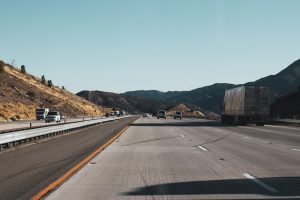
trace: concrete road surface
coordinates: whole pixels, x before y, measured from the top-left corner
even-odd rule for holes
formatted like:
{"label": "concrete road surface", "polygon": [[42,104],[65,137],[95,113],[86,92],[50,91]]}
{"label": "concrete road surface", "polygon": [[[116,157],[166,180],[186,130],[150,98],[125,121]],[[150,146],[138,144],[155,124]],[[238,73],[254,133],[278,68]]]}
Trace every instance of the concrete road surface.
{"label": "concrete road surface", "polygon": [[16,149],[3,152],[0,152],[0,200],[13,199],[29,199],[45,187],[68,171],[72,167],[78,163],[114,135],[119,130],[132,121],[135,118],[129,118],[94,126],[48,140],[42,142],[40,141]]}
{"label": "concrete road surface", "polygon": [[121,199],[127,200],[132,199],[272,199],[276,198],[285,199],[300,199],[300,129],[292,127],[271,126],[259,127],[254,126],[222,127],[218,122],[195,120],[181,120],[142,118],[137,121],[118,139],[92,161],[47,197],[48,200],[54,200],[63,199],[67,200],[86,199],[116,200]]}

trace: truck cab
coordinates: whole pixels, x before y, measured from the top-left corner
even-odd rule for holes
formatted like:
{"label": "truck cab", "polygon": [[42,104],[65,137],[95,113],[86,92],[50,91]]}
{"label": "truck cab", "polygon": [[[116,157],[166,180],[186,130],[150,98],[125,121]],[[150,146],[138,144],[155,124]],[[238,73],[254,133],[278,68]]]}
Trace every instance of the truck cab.
{"label": "truck cab", "polygon": [[38,108],[35,110],[36,116],[36,120],[44,120],[46,117],[49,111],[49,109],[47,108]]}

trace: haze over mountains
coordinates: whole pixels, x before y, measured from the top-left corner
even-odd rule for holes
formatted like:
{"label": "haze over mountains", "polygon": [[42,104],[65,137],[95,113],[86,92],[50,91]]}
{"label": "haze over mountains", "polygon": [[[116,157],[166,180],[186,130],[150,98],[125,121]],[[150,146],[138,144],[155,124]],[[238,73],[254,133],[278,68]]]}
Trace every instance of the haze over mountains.
{"label": "haze over mountains", "polygon": [[[200,88],[195,89],[190,91],[181,91],[163,92],[155,90],[148,90],[129,91],[122,94],[122,95],[135,96],[165,101],[172,103],[183,103],[192,104],[200,107],[206,110],[212,111],[217,113],[221,113],[219,106],[222,105],[224,96],[225,90],[233,88],[239,86],[234,84],[224,83],[217,83],[212,85]],[[297,88],[300,84],[300,59],[290,65],[286,68],[275,75],[271,75],[257,80],[252,82],[245,83],[243,84],[253,85],[266,86],[271,88],[271,95],[273,100],[277,97],[284,95],[297,90]]]}

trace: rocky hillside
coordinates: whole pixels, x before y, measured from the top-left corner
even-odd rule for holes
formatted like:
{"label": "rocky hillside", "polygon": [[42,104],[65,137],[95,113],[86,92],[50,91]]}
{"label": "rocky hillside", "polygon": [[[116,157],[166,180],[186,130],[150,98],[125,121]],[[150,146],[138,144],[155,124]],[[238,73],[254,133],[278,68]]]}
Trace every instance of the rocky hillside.
{"label": "rocky hillside", "polygon": [[178,111],[180,111],[182,113],[183,117],[187,117],[200,118],[205,118],[205,114],[198,110],[194,110],[190,108],[184,104],[179,104],[167,110],[168,115],[173,115]]}
{"label": "rocky hillside", "polygon": [[185,91],[173,91],[163,92],[156,90],[139,90],[135,91],[129,91],[125,93],[121,94],[122,95],[132,96],[141,97],[149,99],[149,98],[152,99],[162,101],[167,101],[169,99],[185,93]]}
{"label": "rocky hillside", "polygon": [[276,99],[274,103],[271,105],[270,112],[272,117],[276,117],[293,119],[295,117],[298,119],[300,119],[300,87],[297,89],[299,90],[280,97]]}
{"label": "rocky hillside", "polygon": [[211,112],[219,113],[221,112],[220,107],[222,104],[224,96],[225,90],[230,89],[236,87],[236,85],[230,84],[220,83],[218,83],[213,85],[204,87],[189,91],[183,94],[169,99],[169,101],[174,102],[179,102],[197,105],[198,106],[206,110],[213,111]]}
{"label": "rocky hillside", "polygon": [[159,109],[167,110],[168,115],[173,115],[176,111],[180,111],[184,113],[184,117],[207,118],[211,118],[215,119],[220,117],[216,114],[202,109],[197,106],[190,104],[181,104],[177,105],[172,103],[167,103],[163,101],[148,99],[141,97],[137,97],[117,94],[108,92],[96,91],[83,91],[76,94],[79,96],[98,105],[101,105],[107,107],[124,110],[131,113],[156,113]]}
{"label": "rocky hillside", "polygon": [[[141,95],[146,98],[155,99],[159,98],[165,100],[163,101],[170,102],[176,104],[184,103],[185,104],[196,105],[201,108],[207,110],[217,113],[220,113],[220,107],[218,106],[222,105],[222,103],[224,96],[225,90],[230,89],[236,87],[236,85],[223,83],[216,83],[216,84],[209,86],[204,87],[189,91],[181,92],[168,92],[164,93],[159,91],[155,92],[140,91],[134,92],[134,91],[123,93],[127,95],[137,96]],[[160,94],[158,95],[152,96],[151,95],[154,94]]]}
{"label": "rocky hillside", "polygon": [[[45,107],[53,110],[57,110],[69,117],[72,117],[80,115],[101,115],[103,108],[85,100],[67,91],[55,86],[49,87],[46,85],[42,84],[40,79],[27,73],[21,73],[21,71],[1,61],[0,62],[1,67],[0,72],[0,120],[8,120],[31,119],[35,119],[35,109],[39,107]],[[2,68],[5,71],[1,71]]]}
{"label": "rocky hillside", "polygon": [[76,94],[79,96],[85,98],[85,99],[98,105],[101,105],[107,107],[124,110],[131,113],[146,113],[144,112],[150,113],[157,112],[157,110],[162,109],[166,109],[169,107],[173,106],[173,104],[169,104],[162,101],[155,100],[151,99],[147,99],[142,97],[135,97],[131,96],[121,95],[114,93],[98,91],[82,91]]}
{"label": "rocky hillside", "polygon": [[[212,85],[204,87],[189,91],[182,91],[162,92],[153,90],[149,91],[130,91],[123,94],[134,96],[142,96],[146,98],[157,99],[162,99],[167,102],[177,103],[193,104],[198,106],[206,110],[212,111],[216,113],[220,113],[221,111],[219,107],[223,101],[225,90],[240,86],[238,85],[223,83],[217,83]],[[240,85],[254,85],[266,86],[271,88],[271,92],[272,100],[275,100],[275,98],[289,93],[290,92],[295,91],[300,84],[300,59],[299,59],[277,74],[268,76],[255,81],[242,84]]]}

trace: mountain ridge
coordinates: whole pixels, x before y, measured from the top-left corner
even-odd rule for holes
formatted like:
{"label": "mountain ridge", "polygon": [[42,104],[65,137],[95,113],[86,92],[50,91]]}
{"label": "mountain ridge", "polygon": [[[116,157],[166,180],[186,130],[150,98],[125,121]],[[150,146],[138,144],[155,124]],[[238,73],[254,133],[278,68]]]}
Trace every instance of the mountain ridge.
{"label": "mountain ridge", "polygon": [[167,92],[163,92],[156,90],[151,90],[151,92],[147,92],[147,90],[131,91],[123,93],[124,95],[141,96],[141,94],[144,98],[157,99],[157,96],[152,96],[153,91],[159,92],[159,98],[173,103],[189,103],[194,104],[204,109],[209,110],[213,112],[220,113],[219,105],[222,105],[225,92],[225,90],[229,89],[243,85],[256,85],[270,87],[271,91],[271,95],[272,101],[276,98],[289,93],[297,89],[298,86],[300,86],[300,59],[298,59],[276,74],[267,76],[256,80],[252,82],[247,82],[243,84],[217,83],[211,85],[198,88],[188,91],[172,91],[173,94],[178,94],[170,97]]}

